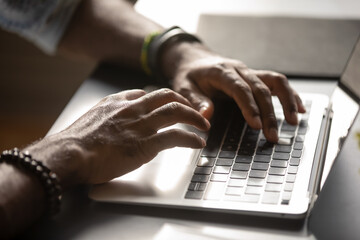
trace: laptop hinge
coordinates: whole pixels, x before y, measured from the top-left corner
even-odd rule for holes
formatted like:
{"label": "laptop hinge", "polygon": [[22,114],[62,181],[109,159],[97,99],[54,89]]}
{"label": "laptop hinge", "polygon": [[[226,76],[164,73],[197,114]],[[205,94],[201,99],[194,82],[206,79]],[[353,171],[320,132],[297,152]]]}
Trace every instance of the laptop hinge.
{"label": "laptop hinge", "polygon": [[331,123],[333,118],[333,112],[330,106],[324,110],[324,112],[321,127],[317,144],[316,148],[317,150],[314,159],[312,168],[312,172],[308,188],[309,198],[310,201],[308,215],[310,213],[320,191],[321,177],[325,161],[327,148],[330,134]]}

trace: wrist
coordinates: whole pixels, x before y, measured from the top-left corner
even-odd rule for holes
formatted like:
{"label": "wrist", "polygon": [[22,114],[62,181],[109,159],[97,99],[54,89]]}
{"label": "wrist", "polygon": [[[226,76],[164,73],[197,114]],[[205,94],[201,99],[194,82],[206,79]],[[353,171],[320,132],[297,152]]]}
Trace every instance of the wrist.
{"label": "wrist", "polygon": [[195,48],[196,49],[204,51],[205,47],[201,44],[201,40],[194,35],[188,33],[181,29],[180,27],[174,26],[160,33],[154,32],[146,37],[142,48],[141,61],[144,71],[150,75],[154,76],[158,83],[163,84],[165,83],[175,75],[176,70],[181,62],[188,58],[189,53],[190,54],[194,55]]}
{"label": "wrist", "polygon": [[205,51],[208,52],[207,48],[202,44],[198,42],[177,42],[170,44],[166,47],[162,53],[159,58],[160,59],[159,64],[162,74],[168,79],[173,79],[179,69],[194,58],[195,56],[199,57],[199,55],[203,55]]}
{"label": "wrist", "polygon": [[65,189],[69,188],[78,184],[81,184],[85,182],[85,177],[81,170],[83,156],[82,152],[81,147],[77,140],[73,138],[67,138],[61,137],[60,139],[56,133],[55,135],[49,136],[33,144],[26,147],[21,151],[28,151],[34,159],[40,161],[52,171],[57,174],[62,188]]}

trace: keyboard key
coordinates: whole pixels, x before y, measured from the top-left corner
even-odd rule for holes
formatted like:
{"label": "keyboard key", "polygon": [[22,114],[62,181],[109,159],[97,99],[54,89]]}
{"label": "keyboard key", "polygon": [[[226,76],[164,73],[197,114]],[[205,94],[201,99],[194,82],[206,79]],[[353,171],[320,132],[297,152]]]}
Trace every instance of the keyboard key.
{"label": "keyboard key", "polygon": [[276,144],[281,145],[292,145],[293,140],[294,139],[290,138],[279,137],[278,143]]}
{"label": "keyboard key", "polygon": [[224,141],[225,144],[229,144],[236,145],[236,147],[239,141],[238,137],[234,136],[226,136],[225,140]]}
{"label": "keyboard key", "polygon": [[290,158],[290,154],[288,153],[276,152],[274,153],[272,158],[274,159],[283,160],[288,160]]}
{"label": "keyboard key", "polygon": [[290,132],[280,132],[279,137],[279,139],[290,139],[291,141],[292,142],[295,135],[294,133]]}
{"label": "keyboard key", "polygon": [[292,147],[296,150],[302,150],[304,146],[305,145],[301,142],[295,142],[294,147]]}
{"label": "keyboard key", "polygon": [[275,152],[277,152],[290,153],[292,149],[291,146],[287,145],[277,145],[275,148]]}
{"label": "keyboard key", "polygon": [[286,168],[271,167],[269,170],[269,175],[277,175],[284,176],[286,173]]}
{"label": "keyboard key", "polygon": [[248,194],[255,194],[257,195],[262,193],[263,191],[263,187],[253,186],[247,186],[245,190],[245,193]]}
{"label": "keyboard key", "polygon": [[267,173],[266,171],[256,170],[251,170],[249,176],[249,177],[258,178],[265,178]]}
{"label": "keyboard key", "polygon": [[299,124],[298,134],[305,134],[307,132],[308,124],[307,120],[302,119]]}
{"label": "keyboard key", "polygon": [[225,195],[223,199],[224,199],[224,201],[240,202],[241,201],[241,197],[243,196],[235,195]]}
{"label": "keyboard key", "polygon": [[228,151],[235,152],[237,151],[237,145],[232,144],[228,144],[224,143],[221,149],[224,151]]}
{"label": "keyboard key", "polygon": [[303,143],[305,138],[305,136],[303,135],[297,135],[295,141],[298,142]]}
{"label": "keyboard key", "polygon": [[235,160],[236,163],[251,163],[252,161],[252,156],[240,155],[238,155]]}
{"label": "keyboard key", "polygon": [[218,160],[217,158],[216,165],[217,166],[232,166],[233,162],[233,160],[231,159],[223,159],[219,158]]}
{"label": "keyboard key", "polygon": [[265,192],[262,199],[262,203],[269,204],[278,204],[280,197],[280,193],[278,192]]}
{"label": "keyboard key", "polygon": [[284,182],[284,176],[281,176],[269,175],[267,179],[267,182],[270,183],[276,183],[280,184]]}
{"label": "keyboard key", "polygon": [[291,199],[292,192],[283,192],[282,196],[282,200],[281,204],[286,205],[288,205]]}
{"label": "keyboard key", "polygon": [[260,131],[260,130],[253,129],[250,127],[248,125],[245,131],[245,135],[259,135]]}
{"label": "keyboard key", "polygon": [[210,167],[214,166],[215,160],[215,158],[213,158],[201,157],[198,162],[197,166]]}
{"label": "keyboard key", "polygon": [[302,154],[302,151],[300,150],[293,150],[291,154],[291,156],[296,158],[300,158]]}
{"label": "keyboard key", "polygon": [[286,178],[286,182],[294,183],[296,178],[296,174],[287,174]]}
{"label": "keyboard key", "polygon": [[265,179],[257,178],[249,178],[247,184],[249,186],[263,186],[265,183]]}
{"label": "keyboard key", "polygon": [[267,183],[265,189],[265,191],[276,192],[280,192],[282,189],[282,184]]}
{"label": "keyboard key", "polygon": [[195,190],[200,191],[204,191],[206,188],[207,184],[205,183],[197,183],[197,189]]}
{"label": "keyboard key", "polygon": [[257,162],[270,163],[271,157],[270,155],[255,155],[254,158],[254,162]]}
{"label": "keyboard key", "polygon": [[297,128],[297,126],[295,125],[291,125],[284,121],[284,122],[281,128],[281,131],[290,132],[295,132]]}
{"label": "keyboard key", "polygon": [[254,151],[256,150],[252,149],[248,149],[240,148],[238,152],[238,155],[243,155],[252,156],[254,155]]}
{"label": "keyboard key", "polygon": [[241,196],[240,195],[240,200],[241,202],[252,203],[258,203],[260,198],[260,195],[253,195],[245,194]]}
{"label": "keyboard key", "polygon": [[254,144],[256,144],[256,143],[258,139],[258,135],[244,135],[242,141],[242,142],[246,142]]}
{"label": "keyboard key", "polygon": [[195,174],[208,175],[211,173],[212,169],[211,167],[196,167],[195,170],[194,174],[195,172]]}
{"label": "keyboard key", "polygon": [[257,170],[261,170],[266,171],[269,167],[269,163],[264,163],[254,162],[251,167],[251,169]]}
{"label": "keyboard key", "polygon": [[256,147],[256,142],[245,142],[243,141],[240,146],[240,148],[245,149],[255,149]]}
{"label": "keyboard key", "polygon": [[235,187],[228,187],[226,190],[225,194],[228,195],[234,195],[241,196],[239,195],[243,194],[244,190],[243,188]]}
{"label": "keyboard key", "polygon": [[283,160],[272,160],[270,166],[271,164],[271,167],[286,168],[288,166],[288,162]]}
{"label": "keyboard key", "polygon": [[186,192],[185,198],[188,199],[202,199],[202,197],[204,193],[203,191],[190,191],[190,190]]}
{"label": "keyboard key", "polygon": [[273,151],[273,149],[271,148],[258,148],[256,152],[257,154],[262,155],[271,155]]}
{"label": "keyboard key", "polygon": [[292,166],[298,166],[300,162],[300,158],[291,158],[289,164]]}
{"label": "keyboard key", "polygon": [[215,173],[226,174],[230,173],[230,168],[232,167],[228,166],[216,166],[213,171]]}
{"label": "keyboard key", "polygon": [[207,189],[206,189],[204,197],[205,200],[220,200],[224,193],[225,189],[225,183],[219,182],[210,182]]}
{"label": "keyboard key", "polygon": [[307,127],[299,127],[298,132],[298,134],[306,134],[307,130]]}
{"label": "keyboard key", "polygon": [[240,163],[235,163],[233,166],[233,170],[238,171],[248,171],[250,168],[250,164]]}
{"label": "keyboard key", "polygon": [[197,187],[197,183],[193,182],[192,181],[189,185],[188,190],[195,191]]}
{"label": "keyboard key", "polygon": [[284,191],[291,192],[293,190],[294,184],[295,183],[287,183],[289,182],[285,183],[284,190]]}
{"label": "keyboard key", "polygon": [[232,171],[230,177],[230,178],[239,179],[246,179],[248,174],[248,172],[246,171]]}
{"label": "keyboard key", "polygon": [[220,151],[219,156],[221,158],[227,158],[231,159],[235,158],[236,154],[236,152],[234,151]]}
{"label": "keyboard key", "polygon": [[228,186],[235,187],[244,187],[246,183],[246,180],[244,179],[230,179],[228,183]]}
{"label": "keyboard key", "polygon": [[191,182],[189,185],[188,190],[195,191],[204,191],[205,189],[207,184],[205,183]]}
{"label": "keyboard key", "polygon": [[259,141],[257,152],[257,154],[264,155],[271,155],[273,151],[274,144],[266,141]]}
{"label": "keyboard key", "polygon": [[[228,175],[226,174],[212,174],[211,177],[210,181],[215,182],[225,182],[227,181]],[[204,175],[207,176],[209,175]]]}
{"label": "keyboard key", "polygon": [[195,174],[195,176],[194,174],[191,180],[191,182],[200,182],[205,183],[209,181],[210,176],[208,175],[199,175]]}
{"label": "keyboard key", "polygon": [[289,174],[296,174],[298,170],[298,167],[296,166],[289,166],[288,171]]}
{"label": "keyboard key", "polygon": [[217,155],[219,151],[219,147],[214,147],[208,146],[204,148],[201,154],[201,156],[206,157],[210,157],[215,158]]}

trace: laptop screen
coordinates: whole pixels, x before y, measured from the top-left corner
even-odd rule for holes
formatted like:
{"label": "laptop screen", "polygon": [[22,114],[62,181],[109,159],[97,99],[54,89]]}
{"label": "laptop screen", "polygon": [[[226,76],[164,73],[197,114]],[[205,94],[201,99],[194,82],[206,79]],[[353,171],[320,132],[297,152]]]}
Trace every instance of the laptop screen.
{"label": "laptop screen", "polygon": [[343,86],[352,93],[353,97],[355,97],[358,102],[360,98],[360,39],[359,39],[348,62],[340,81],[342,86]]}

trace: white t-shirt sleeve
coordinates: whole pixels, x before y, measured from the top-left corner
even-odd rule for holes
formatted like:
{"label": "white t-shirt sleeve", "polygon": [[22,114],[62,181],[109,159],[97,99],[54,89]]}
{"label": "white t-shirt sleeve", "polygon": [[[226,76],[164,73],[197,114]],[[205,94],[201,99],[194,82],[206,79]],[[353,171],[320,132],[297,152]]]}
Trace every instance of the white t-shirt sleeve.
{"label": "white t-shirt sleeve", "polygon": [[32,42],[46,53],[51,54],[56,53],[57,47],[76,8],[81,0],[0,0],[0,26],[5,29],[16,33]]}

